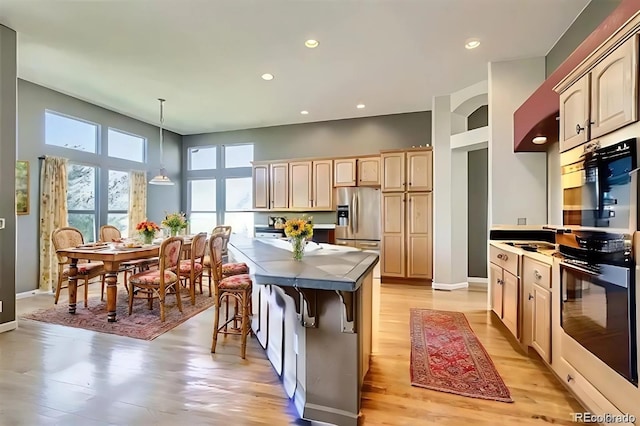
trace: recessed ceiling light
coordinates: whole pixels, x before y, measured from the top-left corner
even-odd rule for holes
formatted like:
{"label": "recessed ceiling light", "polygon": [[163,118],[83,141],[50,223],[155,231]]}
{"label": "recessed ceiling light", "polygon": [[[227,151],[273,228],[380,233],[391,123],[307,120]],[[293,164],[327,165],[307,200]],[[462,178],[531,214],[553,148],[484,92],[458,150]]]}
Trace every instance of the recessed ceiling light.
{"label": "recessed ceiling light", "polygon": [[306,110],[302,110],[300,113],[303,115],[307,115],[310,113]]}
{"label": "recessed ceiling light", "polygon": [[545,136],[537,136],[539,137],[534,137],[532,140],[533,143],[539,145],[545,144],[547,141],[547,137]]}
{"label": "recessed ceiling light", "polygon": [[264,80],[269,81],[274,79],[274,77],[273,75],[269,73],[266,73],[261,76],[261,78]]}
{"label": "recessed ceiling light", "polygon": [[305,41],[305,46],[312,49],[317,47],[319,44],[318,40],[310,39]]}
{"label": "recessed ceiling light", "polygon": [[361,104],[357,104],[356,108],[360,109],[364,109],[365,108],[365,104],[359,103]]}
{"label": "recessed ceiling light", "polygon": [[465,43],[465,48],[470,50],[473,49],[477,48],[480,44],[480,42],[478,39],[474,38],[469,38],[471,39],[467,39]]}

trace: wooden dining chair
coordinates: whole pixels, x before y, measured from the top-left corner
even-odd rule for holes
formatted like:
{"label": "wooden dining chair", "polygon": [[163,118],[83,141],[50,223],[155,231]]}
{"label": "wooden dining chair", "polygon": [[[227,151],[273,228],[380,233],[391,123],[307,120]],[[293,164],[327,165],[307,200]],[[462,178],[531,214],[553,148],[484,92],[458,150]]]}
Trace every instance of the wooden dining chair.
{"label": "wooden dining chair", "polygon": [[171,237],[164,240],[160,246],[159,265],[159,269],[155,270],[149,270],[133,275],[129,278],[129,315],[132,314],[134,298],[142,298],[147,299],[149,309],[152,309],[154,299],[159,298],[161,322],[165,322],[165,302],[167,294],[174,293],[176,297],[176,301],[178,309],[182,314],[182,307],[180,293],[180,281],[178,276],[175,272],[179,264],[183,243],[182,237]]}
{"label": "wooden dining chair", "polygon": [[[232,227],[225,225],[215,226],[212,232],[212,235],[220,235],[223,239],[222,254],[223,260],[222,273],[223,277],[233,276],[231,275],[249,274],[249,269],[247,263],[224,263],[224,257],[228,255],[228,243],[230,238]],[[212,283],[211,264],[210,255],[206,255],[203,260],[203,264],[207,274],[209,289],[209,296],[212,296]]]}
{"label": "wooden dining chair", "polygon": [[[84,284],[78,283],[78,286],[84,286],[84,306],[87,307],[88,299],[88,290],[89,280],[101,276],[101,291],[104,292],[105,280],[105,270],[102,262],[91,262],[85,259],[79,259],[77,265],[78,275],[84,277]],[[84,244],[83,235],[77,228],[71,227],[64,227],[54,230],[51,237],[55,250],[74,248]],[[63,286],[64,281],[68,283],[70,259],[66,257],[56,254],[58,259],[58,278],[55,293],[54,304],[58,303],[60,293],[62,288],[66,288],[69,286]]]}
{"label": "wooden dining chair", "polygon": [[204,293],[202,287],[203,269],[203,259],[205,255],[207,238],[207,234],[203,232],[194,236],[191,243],[190,259],[180,261],[179,268],[179,275],[189,286],[190,297],[192,305],[195,305],[195,293],[196,283],[200,282],[200,294]]}

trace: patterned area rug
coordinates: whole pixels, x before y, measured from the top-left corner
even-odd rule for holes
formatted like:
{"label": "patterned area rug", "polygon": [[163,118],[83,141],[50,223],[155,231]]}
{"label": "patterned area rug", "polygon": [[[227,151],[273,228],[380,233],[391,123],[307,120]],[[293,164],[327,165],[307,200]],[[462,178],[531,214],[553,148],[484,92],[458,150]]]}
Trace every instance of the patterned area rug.
{"label": "patterned area rug", "polygon": [[507,402],[513,402],[508,389],[498,373],[488,354],[473,332],[463,313],[423,309],[411,309],[411,385],[471,397]]}
{"label": "patterned area rug", "polygon": [[102,303],[99,296],[90,297],[88,301],[88,308],[84,308],[84,304],[79,297],[75,315],[68,314],[68,302],[61,297],[59,303],[51,308],[38,310],[19,317],[23,319],[27,319],[85,329],[98,332],[114,334],[144,340],[151,340],[172,329],[197,314],[213,306],[215,298],[208,296],[208,291],[204,288],[204,295],[196,294],[196,304],[192,305],[186,292],[182,292],[182,302],[183,314],[176,307],[174,294],[167,296],[167,303],[165,313],[165,322],[160,322],[160,309],[158,300],[154,299],[153,310],[149,310],[146,300],[140,299],[134,299],[133,311],[131,316],[128,315],[128,296],[125,290],[118,288],[117,323],[107,323],[106,300]]}

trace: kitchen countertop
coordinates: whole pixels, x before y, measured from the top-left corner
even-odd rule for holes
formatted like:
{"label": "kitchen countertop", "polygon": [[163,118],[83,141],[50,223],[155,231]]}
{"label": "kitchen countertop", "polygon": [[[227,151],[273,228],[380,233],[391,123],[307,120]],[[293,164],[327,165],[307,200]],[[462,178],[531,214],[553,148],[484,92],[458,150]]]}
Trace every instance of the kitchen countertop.
{"label": "kitchen countertop", "polygon": [[[313,228],[316,229],[335,229],[336,225],[334,224],[313,224]],[[277,229],[279,228],[270,227],[266,224],[257,224],[253,226],[256,228],[268,228]]]}
{"label": "kitchen countertop", "polygon": [[229,251],[236,260],[248,263],[252,272],[253,278],[257,284],[325,290],[332,290],[354,292],[359,288],[367,275],[372,272],[379,259],[379,255],[374,252],[327,244],[315,244],[307,249],[301,262],[293,260],[289,243],[278,239],[270,240],[252,239],[233,234],[229,243]]}
{"label": "kitchen countertop", "polygon": [[506,243],[527,244],[531,244],[542,243],[539,241],[527,241],[509,240],[490,240],[490,244],[491,244],[500,249],[511,252],[515,254],[522,255],[549,265],[553,265],[553,256],[557,253],[557,249],[541,249],[537,252],[533,252],[509,245]]}

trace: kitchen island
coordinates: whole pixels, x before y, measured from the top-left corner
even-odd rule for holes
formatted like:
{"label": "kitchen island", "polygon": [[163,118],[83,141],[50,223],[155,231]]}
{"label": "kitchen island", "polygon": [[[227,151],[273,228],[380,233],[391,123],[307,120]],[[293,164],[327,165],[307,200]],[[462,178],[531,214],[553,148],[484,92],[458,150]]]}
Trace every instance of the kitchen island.
{"label": "kitchen island", "polygon": [[305,419],[345,426],[358,425],[361,401],[361,389],[364,377],[368,370],[372,344],[372,311],[373,271],[379,257],[377,253],[325,244],[308,243],[303,261],[294,261],[287,241],[250,239],[234,235],[229,244],[229,253],[234,260],[248,263],[254,281],[252,329],[282,381],[287,395],[292,398],[299,415]]}

